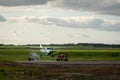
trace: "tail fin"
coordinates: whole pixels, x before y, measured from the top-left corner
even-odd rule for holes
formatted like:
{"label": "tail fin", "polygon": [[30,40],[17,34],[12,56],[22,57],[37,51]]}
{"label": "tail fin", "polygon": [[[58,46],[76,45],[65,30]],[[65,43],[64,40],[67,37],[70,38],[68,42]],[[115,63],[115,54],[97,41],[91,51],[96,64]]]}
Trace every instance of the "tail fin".
{"label": "tail fin", "polygon": [[41,44],[40,45],[40,49],[43,48]]}

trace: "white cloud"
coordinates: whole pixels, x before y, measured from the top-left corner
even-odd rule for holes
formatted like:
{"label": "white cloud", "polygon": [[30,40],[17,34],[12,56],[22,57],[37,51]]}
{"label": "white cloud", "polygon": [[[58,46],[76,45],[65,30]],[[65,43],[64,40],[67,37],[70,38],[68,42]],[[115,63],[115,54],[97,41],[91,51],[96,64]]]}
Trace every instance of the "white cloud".
{"label": "white cloud", "polygon": [[81,17],[77,16],[77,17],[61,18],[50,17],[46,16],[41,16],[43,17],[24,17],[14,18],[10,18],[9,17],[8,22],[13,22],[28,23],[34,23],[46,25],[54,25],[58,26],[75,28],[89,29],[93,29],[107,31],[120,31],[120,22],[118,21],[113,21],[115,22],[111,21],[109,21],[105,20],[107,21],[98,18],[92,17]]}
{"label": "white cloud", "polygon": [[75,33],[68,33],[68,37],[73,38],[90,38],[90,36],[88,34],[84,33],[79,33],[73,32]]}
{"label": "white cloud", "polygon": [[48,16],[36,17],[28,17],[24,16],[22,17],[14,18],[10,18],[9,17],[8,22],[12,22],[25,23],[37,23],[47,25],[51,25],[53,23],[49,21],[48,20]]}

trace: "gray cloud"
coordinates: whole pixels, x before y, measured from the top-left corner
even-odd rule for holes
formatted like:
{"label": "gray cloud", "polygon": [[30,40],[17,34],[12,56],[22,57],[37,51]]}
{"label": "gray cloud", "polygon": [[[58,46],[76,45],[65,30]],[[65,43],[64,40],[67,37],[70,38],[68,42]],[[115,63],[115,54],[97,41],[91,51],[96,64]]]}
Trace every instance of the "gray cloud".
{"label": "gray cloud", "polygon": [[120,14],[120,0],[68,0],[70,1],[66,0],[55,0],[57,1],[52,1],[47,4],[54,7],[60,7],[68,9],[77,10],[87,11],[91,11],[97,13],[102,14],[117,15],[119,16]]}
{"label": "gray cloud", "polygon": [[68,9],[76,10],[85,11],[89,11],[99,14],[115,15],[119,16],[120,14],[120,0],[0,0],[0,6],[22,6],[37,5],[48,5],[52,7],[58,7]]}
{"label": "gray cloud", "polygon": [[34,5],[41,5],[45,4],[49,1],[52,1],[50,0],[0,0],[0,6],[21,6]]}
{"label": "gray cloud", "polygon": [[6,21],[6,17],[5,19],[4,17],[0,15],[0,22],[5,22]]}
{"label": "gray cloud", "polygon": [[63,18],[46,17],[28,17],[16,18],[18,19],[14,18],[12,20],[12,18],[7,21],[12,22],[20,22],[27,23],[25,22],[30,23],[36,23],[46,25],[54,25],[64,27],[76,28],[87,29],[93,29],[107,31],[120,31],[120,22],[116,21],[112,22],[114,21],[105,21],[101,19],[92,17],[78,17],[80,16],[77,17]]}

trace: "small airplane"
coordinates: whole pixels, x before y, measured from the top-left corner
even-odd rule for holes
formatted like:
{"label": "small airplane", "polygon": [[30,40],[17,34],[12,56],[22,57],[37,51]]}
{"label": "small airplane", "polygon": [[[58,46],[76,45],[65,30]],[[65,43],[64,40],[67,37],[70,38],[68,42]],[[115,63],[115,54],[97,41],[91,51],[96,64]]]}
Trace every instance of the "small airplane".
{"label": "small airplane", "polygon": [[53,52],[54,52],[53,48],[43,48],[41,44],[40,47],[40,54],[33,52],[31,52],[30,57],[29,56],[28,61],[39,61],[41,55],[42,56],[47,56],[54,57]]}
{"label": "small airplane", "polygon": [[43,56],[49,56],[54,57],[53,52],[54,52],[53,48],[43,48],[41,44],[40,46],[40,51]]}

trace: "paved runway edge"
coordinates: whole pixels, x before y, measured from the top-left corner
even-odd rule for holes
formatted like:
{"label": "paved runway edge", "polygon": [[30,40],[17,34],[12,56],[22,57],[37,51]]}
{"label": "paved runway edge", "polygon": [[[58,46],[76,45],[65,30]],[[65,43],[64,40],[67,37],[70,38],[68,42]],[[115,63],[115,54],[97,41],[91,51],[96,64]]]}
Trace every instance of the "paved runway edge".
{"label": "paved runway edge", "polygon": [[63,61],[60,62],[56,61],[15,61],[19,63],[30,64],[47,64],[45,65],[49,64],[53,64],[54,66],[54,64],[59,65],[64,65],[62,64],[71,65],[73,64],[74,66],[74,64],[85,65],[120,65],[120,61],[65,61],[67,62]]}

